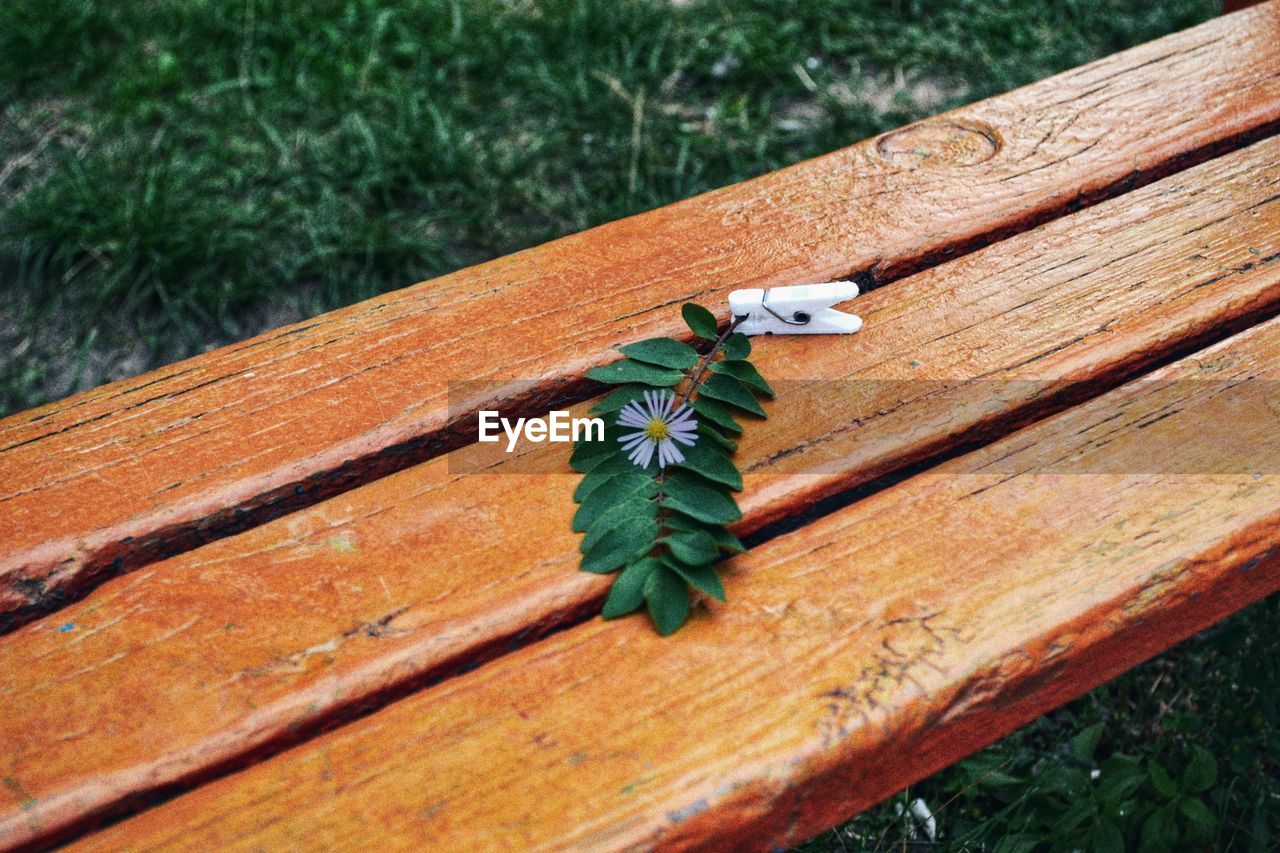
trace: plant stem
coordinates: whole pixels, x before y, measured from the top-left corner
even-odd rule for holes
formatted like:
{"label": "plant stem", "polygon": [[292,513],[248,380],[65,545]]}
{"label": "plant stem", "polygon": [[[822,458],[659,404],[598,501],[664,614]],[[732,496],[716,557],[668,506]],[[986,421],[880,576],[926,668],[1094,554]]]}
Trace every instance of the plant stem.
{"label": "plant stem", "polygon": [[684,392],[676,406],[677,410],[681,405],[686,404],[699,383],[703,374],[708,368],[715,356],[727,340],[741,323],[747,319],[747,314],[735,318],[714,342],[711,348],[701,359],[695,371],[691,376],[689,385]]}
{"label": "plant stem", "polygon": [[[671,411],[675,411],[687,403],[715,356],[740,324],[747,319],[747,315],[742,315],[734,318],[724,332],[719,335],[707,353],[702,356],[695,370],[690,376],[689,386],[685,390],[677,403],[673,407]],[[660,536],[665,529],[666,510],[660,503],[664,495],[663,488],[667,472],[664,467],[655,478],[659,487],[655,498],[659,503],[658,521]]]}

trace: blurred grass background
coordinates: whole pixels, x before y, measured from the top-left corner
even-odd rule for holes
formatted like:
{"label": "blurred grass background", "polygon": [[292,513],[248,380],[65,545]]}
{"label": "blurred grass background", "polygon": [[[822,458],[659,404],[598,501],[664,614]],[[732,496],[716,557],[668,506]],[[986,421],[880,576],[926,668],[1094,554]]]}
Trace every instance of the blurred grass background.
{"label": "blurred grass background", "polygon": [[[786,165],[962,103],[1001,92],[1212,17],[1218,4],[1204,0],[1001,0],[811,0],[727,2],[323,0],[35,0],[0,4],[0,414],[31,406],[343,304]],[[1280,794],[1276,696],[1280,694],[1280,607],[1274,597],[806,846],[810,850],[918,848],[960,850],[1275,849]],[[935,838],[910,813],[917,797],[935,811]]]}
{"label": "blurred grass background", "polygon": [[1206,0],[1132,3],[1115,0],[940,0],[793,0],[785,2],[533,0],[29,0],[0,4],[0,264],[2,292],[0,413],[27,407],[283,323],[789,164],[955,105],[1006,90],[1205,19],[1217,10]]}

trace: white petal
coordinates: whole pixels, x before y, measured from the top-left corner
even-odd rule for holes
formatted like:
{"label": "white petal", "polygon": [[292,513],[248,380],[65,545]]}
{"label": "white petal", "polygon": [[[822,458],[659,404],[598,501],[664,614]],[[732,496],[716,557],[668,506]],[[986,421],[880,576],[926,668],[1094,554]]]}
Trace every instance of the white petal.
{"label": "white petal", "polygon": [[668,449],[669,442],[665,440],[658,442],[658,447],[659,467],[665,467],[670,460]]}
{"label": "white petal", "polygon": [[697,420],[685,419],[679,421],[675,421],[668,424],[669,431],[683,431],[685,432],[697,430]]}
{"label": "white petal", "polygon": [[638,463],[642,468],[647,468],[651,463],[656,445],[652,440],[648,440],[637,448],[643,450],[642,462]]}
{"label": "white petal", "polygon": [[658,465],[664,467],[676,461],[676,457],[671,455],[671,442],[668,442],[666,438],[662,441],[658,442]]}
{"label": "white petal", "polygon": [[619,441],[622,443],[624,450],[630,450],[637,443],[643,441],[648,440],[646,433],[642,432],[633,433],[619,437]]}
{"label": "white petal", "polygon": [[642,428],[646,426],[649,421],[643,415],[627,412],[618,418],[617,425],[625,427]]}
{"label": "white petal", "polygon": [[671,418],[671,423],[681,423],[690,420],[693,415],[693,409],[687,404],[682,404],[674,413]]}
{"label": "white petal", "polygon": [[646,406],[646,414],[649,419],[655,417],[655,392],[652,390],[645,390],[644,395]]}
{"label": "white petal", "polygon": [[662,408],[658,405],[660,397],[657,391],[646,391],[645,396],[649,403],[649,418],[658,419],[662,418]]}
{"label": "white petal", "polygon": [[645,408],[642,400],[633,398],[627,402],[624,408],[642,416],[645,414]]}
{"label": "white petal", "polygon": [[688,446],[692,446],[696,441],[699,436],[695,433],[672,433],[671,438]]}
{"label": "white petal", "polygon": [[682,463],[685,458],[683,454],[675,444],[669,440],[664,440],[662,443],[667,454],[670,464]]}
{"label": "white petal", "polygon": [[642,442],[634,447],[629,453],[628,458],[632,463],[645,468],[646,463],[641,461],[644,457],[649,443]]}
{"label": "white petal", "polygon": [[693,423],[699,423],[690,417],[689,412],[682,410],[680,415],[679,414],[667,422],[677,428],[682,427],[686,424]]}

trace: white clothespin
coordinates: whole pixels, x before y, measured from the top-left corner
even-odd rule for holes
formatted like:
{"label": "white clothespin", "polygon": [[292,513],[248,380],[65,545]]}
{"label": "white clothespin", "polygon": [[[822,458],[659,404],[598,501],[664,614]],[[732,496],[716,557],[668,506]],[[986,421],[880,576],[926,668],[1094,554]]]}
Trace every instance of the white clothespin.
{"label": "white clothespin", "polygon": [[744,316],[748,317],[738,325],[737,330],[749,336],[765,334],[848,334],[858,332],[864,323],[860,317],[836,310],[830,306],[855,298],[859,292],[858,284],[848,281],[837,281],[828,283],[788,286],[766,289],[756,288],[732,291],[729,295],[729,305],[735,319]]}

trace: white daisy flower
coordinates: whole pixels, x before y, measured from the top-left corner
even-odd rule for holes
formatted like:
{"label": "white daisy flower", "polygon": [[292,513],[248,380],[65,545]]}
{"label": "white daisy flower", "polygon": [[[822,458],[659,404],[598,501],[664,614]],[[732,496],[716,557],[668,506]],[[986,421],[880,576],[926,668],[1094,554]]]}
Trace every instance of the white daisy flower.
{"label": "white daisy flower", "polygon": [[643,406],[639,400],[630,401],[620,412],[617,422],[619,426],[636,428],[641,431],[620,436],[621,441],[630,461],[642,468],[647,468],[657,451],[659,468],[684,461],[684,456],[676,442],[689,446],[695,444],[697,423],[690,405],[684,404],[673,410],[676,398],[673,391],[653,391],[645,390]]}

